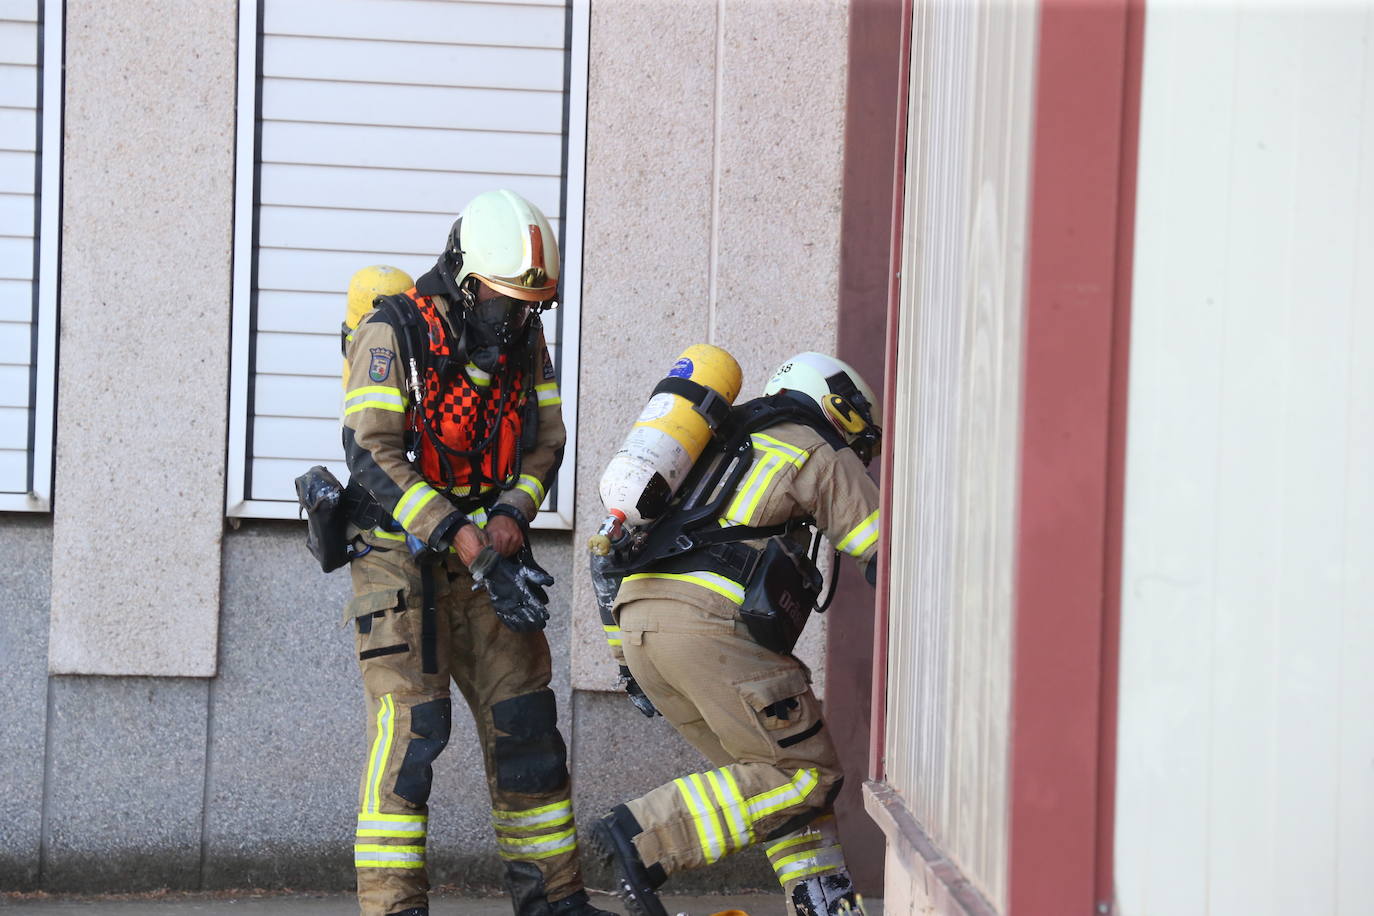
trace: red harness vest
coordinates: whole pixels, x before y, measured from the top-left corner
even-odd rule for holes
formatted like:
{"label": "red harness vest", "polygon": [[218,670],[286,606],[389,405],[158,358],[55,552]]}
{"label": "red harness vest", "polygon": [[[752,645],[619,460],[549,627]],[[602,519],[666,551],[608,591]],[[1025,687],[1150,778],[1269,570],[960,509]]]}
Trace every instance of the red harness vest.
{"label": "red harness vest", "polygon": [[[421,296],[413,289],[408,292],[429,329],[427,336],[430,355],[425,371],[423,408],[426,424],[421,424],[418,451],[419,470],[430,483],[448,489],[460,496],[474,496],[499,484],[513,485],[516,472],[516,449],[523,429],[522,409],[528,398],[524,367],[513,363],[509,354],[502,354],[489,380],[470,363],[444,383],[435,368],[441,358],[451,355],[447,335],[437,308],[430,297]],[[434,443],[436,437],[443,448]]]}

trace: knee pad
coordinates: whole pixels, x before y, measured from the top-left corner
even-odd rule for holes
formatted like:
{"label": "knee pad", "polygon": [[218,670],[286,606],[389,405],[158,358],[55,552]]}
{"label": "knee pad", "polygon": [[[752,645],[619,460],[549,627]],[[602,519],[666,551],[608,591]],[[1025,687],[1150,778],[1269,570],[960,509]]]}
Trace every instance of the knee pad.
{"label": "knee pad", "polygon": [[490,709],[496,730],[507,734],[495,736],[494,753],[497,789],[528,794],[542,794],[562,788],[567,782],[566,746],[557,729],[556,701],[551,689],[547,688],[495,703]]}
{"label": "knee pad", "polygon": [[451,702],[448,697],[410,706],[410,730],[412,734],[399,770],[394,790],[397,795],[416,805],[425,805],[430,794],[432,782],[432,763],[444,749],[449,739],[451,727]]}

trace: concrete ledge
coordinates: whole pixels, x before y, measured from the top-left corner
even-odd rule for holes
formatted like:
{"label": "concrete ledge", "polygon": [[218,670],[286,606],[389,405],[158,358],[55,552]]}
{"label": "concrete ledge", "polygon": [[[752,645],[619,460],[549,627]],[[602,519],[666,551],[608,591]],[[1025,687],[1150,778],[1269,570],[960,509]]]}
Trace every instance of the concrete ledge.
{"label": "concrete ledge", "polygon": [[[1001,916],[998,912],[964,876],[956,865],[945,857],[918,823],[899,794],[886,783],[868,781],[862,786],[866,810],[883,831],[888,841],[887,903],[890,912],[902,911],[898,901],[909,896],[907,892],[894,886],[903,872],[912,885],[906,912],[945,916]],[[922,909],[915,909],[918,903],[923,904]]]}

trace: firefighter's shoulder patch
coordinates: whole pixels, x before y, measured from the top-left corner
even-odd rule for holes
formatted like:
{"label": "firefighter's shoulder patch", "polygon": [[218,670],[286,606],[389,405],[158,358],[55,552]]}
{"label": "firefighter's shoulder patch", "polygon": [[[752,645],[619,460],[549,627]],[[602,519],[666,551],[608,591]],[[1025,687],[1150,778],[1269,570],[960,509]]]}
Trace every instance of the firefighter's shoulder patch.
{"label": "firefighter's shoulder patch", "polygon": [[392,350],[385,348],[370,348],[371,360],[369,366],[369,378],[375,382],[383,382],[388,378],[395,355]]}
{"label": "firefighter's shoulder patch", "polygon": [[543,361],[543,378],[545,381],[554,379],[556,376],[556,371],[548,350],[547,346],[544,346],[542,355]]}

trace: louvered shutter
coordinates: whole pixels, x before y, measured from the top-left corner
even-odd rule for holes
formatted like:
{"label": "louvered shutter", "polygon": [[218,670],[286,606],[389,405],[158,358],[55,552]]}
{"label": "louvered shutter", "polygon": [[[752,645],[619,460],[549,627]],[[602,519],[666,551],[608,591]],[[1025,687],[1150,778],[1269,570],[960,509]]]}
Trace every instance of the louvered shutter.
{"label": "louvered shutter", "polygon": [[[36,0],[0,0],[0,510],[44,511],[49,507],[51,472],[53,361],[56,237],[40,243],[40,224],[55,228],[59,125],[56,116],[45,126],[40,116],[44,93],[60,96],[60,73],[44,75],[41,66],[44,34],[39,15],[48,14],[48,21],[56,23],[48,37],[49,47],[60,48],[60,3],[47,3],[48,11]],[[53,153],[43,161],[39,152],[45,144]]]}
{"label": "louvered shutter", "polygon": [[[240,516],[297,517],[292,479],[312,464],[323,463],[345,478],[339,428],[341,394],[339,328],[345,312],[345,290],[353,271],[370,264],[392,264],[417,277],[432,266],[455,216],[471,197],[500,186],[522,193],[544,211],[559,234],[565,264],[562,307],[545,315],[546,331],[559,373],[570,437],[574,434],[586,39],[585,4],[462,2],[458,0],[332,0],[327,4],[285,0],[264,0],[259,23],[253,3],[242,6],[240,111],[256,110],[256,135],[241,120],[228,512]],[[571,460],[541,515],[543,525],[571,526]]]}

